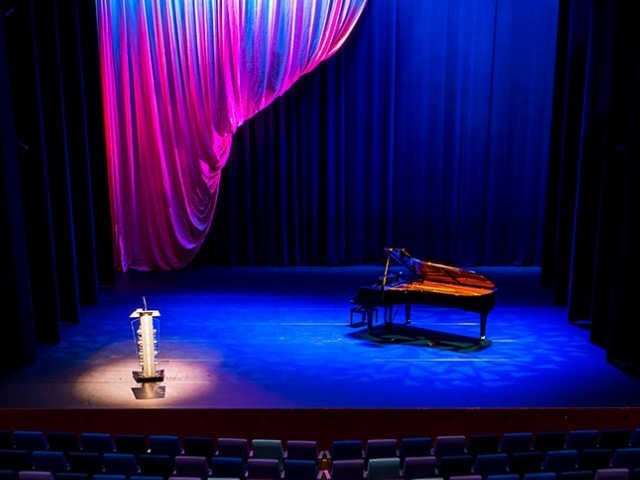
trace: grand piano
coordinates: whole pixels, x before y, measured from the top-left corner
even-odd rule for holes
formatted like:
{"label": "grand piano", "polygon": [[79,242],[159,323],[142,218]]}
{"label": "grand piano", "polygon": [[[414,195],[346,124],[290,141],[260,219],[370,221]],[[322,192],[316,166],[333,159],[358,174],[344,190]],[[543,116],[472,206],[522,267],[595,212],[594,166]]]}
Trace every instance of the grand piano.
{"label": "grand piano", "polygon": [[[386,262],[383,276],[375,284],[361,287],[356,297],[351,300],[360,313],[364,313],[369,330],[373,327],[374,317],[377,313],[377,307],[384,307],[384,326],[390,326],[393,320],[394,306],[405,306],[405,322],[410,323],[411,305],[418,304],[456,308],[480,314],[480,341],[485,342],[487,316],[494,306],[496,288],[493,282],[476,272],[438,263],[423,261],[413,257],[403,248],[385,248]],[[404,276],[402,271],[396,274],[390,273],[390,263],[392,259],[404,267],[408,274]]]}

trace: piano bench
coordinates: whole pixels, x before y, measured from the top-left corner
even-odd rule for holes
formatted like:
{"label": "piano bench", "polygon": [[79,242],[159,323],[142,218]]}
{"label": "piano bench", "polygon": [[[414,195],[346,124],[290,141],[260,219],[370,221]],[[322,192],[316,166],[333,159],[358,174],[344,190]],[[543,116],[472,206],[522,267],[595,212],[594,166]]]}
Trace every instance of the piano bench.
{"label": "piano bench", "polygon": [[[378,315],[377,308],[372,306],[356,305],[351,308],[350,313],[350,326],[357,326],[366,324],[370,327],[378,321]],[[360,317],[357,322],[354,322],[354,316],[358,316]]]}

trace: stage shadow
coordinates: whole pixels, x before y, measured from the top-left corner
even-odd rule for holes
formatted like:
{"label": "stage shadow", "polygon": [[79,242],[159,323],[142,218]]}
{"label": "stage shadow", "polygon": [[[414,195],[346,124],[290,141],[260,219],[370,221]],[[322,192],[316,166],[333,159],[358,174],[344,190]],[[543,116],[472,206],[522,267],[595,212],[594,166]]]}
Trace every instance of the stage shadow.
{"label": "stage shadow", "polygon": [[481,341],[480,339],[456,334],[422,328],[407,324],[392,324],[390,325],[382,325],[376,326],[370,331],[366,328],[350,333],[350,337],[369,342],[382,346],[386,344],[403,345],[410,345],[436,348],[440,349],[465,353],[472,353],[485,349],[491,345],[491,340],[486,339]]}

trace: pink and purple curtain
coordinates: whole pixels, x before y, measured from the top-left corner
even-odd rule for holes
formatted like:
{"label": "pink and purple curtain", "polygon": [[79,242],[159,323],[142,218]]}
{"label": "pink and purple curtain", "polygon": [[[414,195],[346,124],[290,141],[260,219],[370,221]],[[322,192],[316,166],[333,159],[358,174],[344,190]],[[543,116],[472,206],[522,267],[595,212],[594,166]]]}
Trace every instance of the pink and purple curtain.
{"label": "pink and purple curtain", "polygon": [[354,27],[367,0],[97,0],[104,113],[116,269],[176,269],[186,266],[194,257],[208,232],[215,207],[221,171],[228,157],[234,133],[239,126],[285,92],[296,80],[338,50]]}

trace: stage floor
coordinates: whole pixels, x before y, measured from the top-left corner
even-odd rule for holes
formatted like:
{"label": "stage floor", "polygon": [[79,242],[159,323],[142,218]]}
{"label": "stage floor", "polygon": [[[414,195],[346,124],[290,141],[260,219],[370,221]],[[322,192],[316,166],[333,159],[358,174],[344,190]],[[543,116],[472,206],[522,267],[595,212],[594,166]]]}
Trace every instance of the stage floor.
{"label": "stage floor", "polygon": [[[403,325],[400,316],[391,334],[378,327],[372,336],[364,326],[349,326],[350,300],[362,285],[371,283],[383,272],[380,266],[353,267],[309,267],[255,268],[195,267],[175,272],[131,272],[119,275],[115,287],[102,290],[98,307],[83,308],[79,325],[62,325],[62,341],[57,345],[40,347],[36,365],[4,375],[0,380],[0,408],[165,408],[464,408],[640,406],[640,381],[607,364],[604,350],[589,343],[589,331],[566,322],[566,309],[552,306],[549,293],[540,288],[538,268],[478,268],[498,285],[497,303],[488,320],[488,345],[478,347],[479,315],[461,310],[415,306],[411,325]],[[165,374],[165,398],[138,401],[134,396],[132,370],[139,370],[129,314],[142,305],[143,294],[151,308],[160,310],[158,361]]]}

